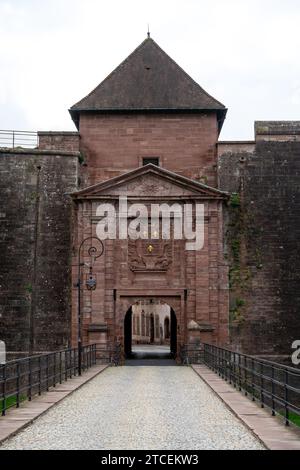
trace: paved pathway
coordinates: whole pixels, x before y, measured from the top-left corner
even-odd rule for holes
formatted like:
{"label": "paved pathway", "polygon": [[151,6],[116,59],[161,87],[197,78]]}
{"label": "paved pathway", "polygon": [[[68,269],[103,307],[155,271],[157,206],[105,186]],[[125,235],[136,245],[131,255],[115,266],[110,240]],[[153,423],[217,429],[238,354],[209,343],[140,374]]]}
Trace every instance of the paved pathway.
{"label": "paved pathway", "polygon": [[134,345],[132,349],[132,358],[126,360],[126,365],[131,366],[151,366],[158,365],[158,360],[160,366],[176,366],[175,360],[171,358],[170,346],[158,345]]}
{"label": "paved pathway", "polygon": [[3,449],[131,449],[146,449],[151,450],[162,449],[189,450],[212,449],[259,449],[264,448],[247,428],[229,411],[223,403],[197,375],[192,369],[187,367],[151,366],[134,366],[108,369],[43,415],[27,428],[3,444]]}

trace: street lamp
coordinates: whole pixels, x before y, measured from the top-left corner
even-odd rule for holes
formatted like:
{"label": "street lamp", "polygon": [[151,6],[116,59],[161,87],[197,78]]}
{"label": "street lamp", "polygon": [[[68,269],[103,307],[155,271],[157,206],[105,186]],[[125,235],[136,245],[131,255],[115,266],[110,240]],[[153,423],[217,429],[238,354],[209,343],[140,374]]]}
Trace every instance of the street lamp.
{"label": "street lamp", "polygon": [[102,241],[97,237],[90,236],[84,239],[80,245],[78,251],[78,280],[77,284],[78,292],[78,375],[81,376],[82,370],[82,336],[81,325],[82,321],[81,314],[81,288],[82,284],[81,279],[81,267],[85,265],[81,260],[81,251],[84,246],[86,242],[90,241],[97,246],[90,246],[88,250],[88,254],[91,258],[91,262],[89,275],[86,281],[86,286],[88,290],[95,290],[97,283],[96,279],[93,275],[92,268],[93,262],[94,261],[104,254],[104,246]]}

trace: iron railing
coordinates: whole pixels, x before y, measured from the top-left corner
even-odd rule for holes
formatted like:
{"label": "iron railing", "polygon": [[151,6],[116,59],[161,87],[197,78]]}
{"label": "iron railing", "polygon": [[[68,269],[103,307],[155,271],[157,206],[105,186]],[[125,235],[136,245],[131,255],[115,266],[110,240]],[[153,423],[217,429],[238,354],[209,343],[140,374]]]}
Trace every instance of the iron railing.
{"label": "iron railing", "polygon": [[204,351],[203,344],[190,344],[188,345],[182,345],[180,348],[179,354],[180,360],[183,365],[198,364],[203,364],[204,362]]}
{"label": "iron railing", "polygon": [[120,343],[104,345],[102,345],[98,343],[97,345],[96,343],[96,349],[97,363],[108,364],[110,365],[117,366],[120,364],[122,355],[122,348]]}
{"label": "iron railing", "polygon": [[[8,362],[4,364],[0,365],[0,413],[4,416],[9,408],[15,407],[18,408],[23,401],[27,400],[31,401],[34,396],[39,395],[53,387],[78,375],[78,349],[67,349],[67,350],[40,355],[32,356],[26,358]],[[82,371],[86,370],[96,364],[97,349],[95,344],[82,347]]]}
{"label": "iron railing", "polygon": [[196,347],[191,345],[187,346],[182,349],[182,362],[186,364],[196,363],[200,363],[204,364],[214,371],[221,377],[254,401],[259,402],[262,408],[266,407],[270,409],[273,416],[278,415],[284,418],[286,425],[292,423],[300,425],[300,370],[277,363],[232,351],[212,345],[204,343]]}
{"label": "iron railing", "polygon": [[10,148],[14,149],[17,148],[37,148],[39,144],[38,133],[36,132],[26,131],[4,130],[0,130],[0,147],[5,148]]}

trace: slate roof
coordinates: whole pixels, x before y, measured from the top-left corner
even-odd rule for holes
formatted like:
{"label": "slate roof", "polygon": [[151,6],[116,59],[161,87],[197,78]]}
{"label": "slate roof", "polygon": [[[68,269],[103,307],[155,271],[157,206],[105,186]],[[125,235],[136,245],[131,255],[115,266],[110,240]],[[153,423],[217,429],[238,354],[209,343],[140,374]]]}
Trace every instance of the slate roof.
{"label": "slate roof", "polygon": [[100,112],[104,113],[119,112],[194,112],[213,111],[217,112],[220,130],[225,118],[227,110],[225,106],[211,96],[202,88],[179,66],[168,56],[152,38],[148,38],[126,59],[101,83],[88,95],[70,109],[70,114],[78,128],[80,112]]}

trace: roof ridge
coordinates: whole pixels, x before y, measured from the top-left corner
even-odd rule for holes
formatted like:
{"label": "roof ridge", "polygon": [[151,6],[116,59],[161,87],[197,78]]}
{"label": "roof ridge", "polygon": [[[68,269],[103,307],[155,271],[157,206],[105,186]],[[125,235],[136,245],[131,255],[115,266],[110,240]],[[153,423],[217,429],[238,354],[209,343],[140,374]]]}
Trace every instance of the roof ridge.
{"label": "roof ridge", "polygon": [[169,60],[183,72],[186,77],[190,80],[203,92],[210,98],[214,101],[220,105],[224,108],[227,108],[221,102],[217,100],[204,89],[196,82],[196,80],[187,73],[173,58],[160,47],[156,41],[151,38],[154,44],[159,50],[161,52],[168,57]]}
{"label": "roof ridge", "polygon": [[81,102],[85,100],[89,97],[102,85],[115,74],[117,70],[121,69],[138,50],[142,48],[146,43],[149,40],[155,43],[155,41],[151,38],[146,38],[146,39],[142,41],[142,43],[138,46],[116,67],[99,83],[98,84],[94,89],[83,98],[72,106],[71,110],[75,107],[77,107]]}
{"label": "roof ridge", "polygon": [[179,69],[185,76],[188,80],[193,82],[196,87],[214,102],[221,106],[223,109],[227,109],[221,102],[217,100],[196,82],[196,80],[191,77],[171,56],[163,50],[153,38],[149,37],[142,41],[142,43],[138,46],[114,69],[89,93],[83,98],[76,103],[70,108],[71,110],[77,107],[84,101],[88,98],[101,86],[112,77],[115,73],[121,69],[130,61],[131,57],[137,53],[150,41],[152,42],[154,46],[158,49],[160,53],[167,57],[169,61]]}
{"label": "roof ridge", "polygon": [[[122,112],[194,112],[198,113],[209,112],[215,112],[217,116],[218,128],[220,132],[228,109],[204,89],[169,55],[163,50],[153,38],[147,37],[129,55],[88,94],[69,109],[70,113],[75,124],[79,130],[80,113],[87,112],[107,112],[111,113]],[[150,70],[148,74],[145,69]]]}

